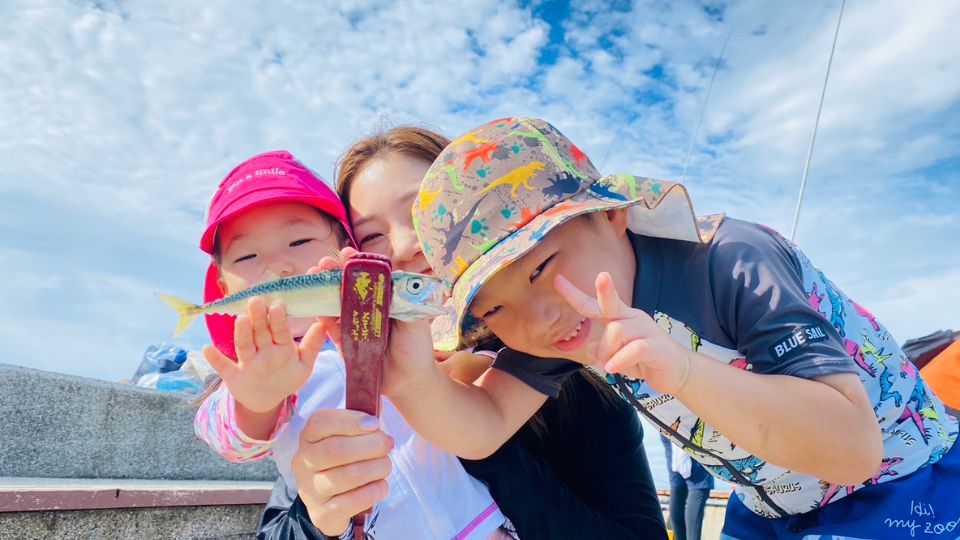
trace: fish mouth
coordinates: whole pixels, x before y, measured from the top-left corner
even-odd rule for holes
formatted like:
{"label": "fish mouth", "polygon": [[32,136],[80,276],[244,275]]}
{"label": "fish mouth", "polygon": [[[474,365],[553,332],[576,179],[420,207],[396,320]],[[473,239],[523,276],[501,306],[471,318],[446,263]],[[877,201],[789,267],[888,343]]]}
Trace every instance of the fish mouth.
{"label": "fish mouth", "polygon": [[427,305],[418,306],[417,310],[423,313],[425,317],[435,317],[447,313],[446,309],[441,306],[437,305],[431,305],[427,304]]}
{"label": "fish mouth", "polygon": [[433,317],[441,315],[448,311],[444,306],[444,290],[441,282],[438,278],[432,277],[432,282],[428,285],[433,288],[423,304],[417,304],[417,307],[422,309],[427,316]]}
{"label": "fish mouth", "polygon": [[411,322],[424,319],[431,319],[446,313],[446,310],[440,307],[427,305],[412,305],[404,309],[394,309],[391,306],[390,317],[403,322]]}
{"label": "fish mouth", "polygon": [[399,306],[391,306],[391,317],[405,321],[410,321],[424,319],[431,319],[444,314],[448,313],[442,302],[442,289],[438,288],[436,294],[431,294],[425,303],[416,303],[404,302]]}
{"label": "fish mouth", "polygon": [[424,293],[415,301],[408,299],[401,299],[390,306],[390,317],[406,322],[424,319],[431,319],[448,312],[444,305],[444,291],[441,280],[432,276],[423,276],[428,292]]}

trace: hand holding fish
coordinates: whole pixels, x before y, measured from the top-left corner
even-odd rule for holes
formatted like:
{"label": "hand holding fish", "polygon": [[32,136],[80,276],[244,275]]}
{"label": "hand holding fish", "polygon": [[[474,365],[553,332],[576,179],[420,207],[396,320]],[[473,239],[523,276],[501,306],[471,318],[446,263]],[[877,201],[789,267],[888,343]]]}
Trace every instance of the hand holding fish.
{"label": "hand holding fish", "polygon": [[387,358],[385,363],[382,387],[382,393],[388,397],[397,395],[404,386],[429,373],[431,369],[435,368],[436,361],[433,353],[433,342],[429,322],[425,320],[410,322],[394,321],[390,335]]}
{"label": "hand holding fish", "polygon": [[641,310],[632,308],[622,302],[608,273],[602,272],[595,278],[596,298],[585,293],[561,276],[555,276],[554,283],[555,288],[579,314],[601,324],[600,340],[593,344],[589,344],[591,357],[606,373],[618,373],[637,379],[645,380],[650,386],[659,392],[673,394],[681,390],[689,377],[691,362],[690,351],[685,349],[660,328],[650,316]]}
{"label": "hand holding fish", "polygon": [[[322,274],[326,272],[339,271],[347,259],[359,251],[351,247],[344,247],[338,252],[334,252],[329,256],[323,257],[316,266],[310,268],[307,272],[308,275]],[[325,335],[336,347],[339,352],[340,349],[340,342],[341,332],[339,315],[330,314],[316,317],[316,321]]]}
{"label": "hand holding fish", "polygon": [[[173,335],[178,338],[200,315],[214,314],[239,315],[244,313],[250,298],[262,296],[272,303],[280,302],[285,306],[287,317],[338,317],[340,313],[340,291],[342,280],[341,263],[334,257],[326,257],[306,274],[293,276],[262,283],[215,301],[200,305],[165,294],[155,294],[158,298],[175,310],[180,317]],[[392,299],[390,305],[390,317],[398,320],[411,321],[433,317],[443,313],[442,288],[441,281],[436,277],[400,271],[392,273]],[[340,257],[357,251],[345,247]]]}
{"label": "hand holding fish", "polygon": [[[396,318],[394,306],[400,296],[395,289],[394,302],[391,306],[392,323],[390,332],[388,354],[385,362],[381,390],[384,396],[392,395],[408,382],[432,366],[435,361],[429,323],[425,316],[433,316],[441,312],[437,306],[433,312],[426,313],[427,306],[419,306],[424,313],[417,320],[411,317]],[[343,262],[358,252],[354,248],[344,247],[336,257],[325,257],[314,267],[309,270],[308,274],[327,272],[341,267]],[[318,317],[317,321],[324,331],[339,348],[340,327],[339,319],[335,317]],[[394,272],[394,276],[405,274],[402,272]],[[403,286],[401,282],[393,287]]]}
{"label": "hand holding fish", "polygon": [[[215,314],[238,315],[235,327],[235,346],[241,361],[235,363],[217,351],[206,352],[208,359],[226,381],[245,363],[245,359],[252,359],[251,365],[262,365],[257,361],[273,357],[279,349],[288,352],[287,358],[294,358],[294,351],[301,351],[305,344],[310,344],[314,360],[323,336],[328,333],[336,344],[340,339],[339,323],[341,286],[342,282],[341,261],[357,251],[346,247],[337,258],[327,256],[305,274],[265,282],[200,306],[169,295],[156,294],[180,316],[173,337],[180,336],[200,315]],[[390,304],[390,319],[419,322],[410,326],[417,329],[417,350],[424,350],[423,357],[433,363],[431,342],[428,325],[425,320],[442,313],[442,282],[436,277],[400,271],[392,272],[392,298]],[[317,318],[318,325],[310,330],[311,339],[316,331],[317,347],[305,338],[300,347],[293,344],[287,321],[287,316]],[[391,349],[405,351],[410,348],[405,325],[397,325],[397,338],[391,338]],[[388,358],[383,388],[386,393],[395,385],[391,380],[400,377]],[[254,400],[248,405],[262,411],[277,396],[275,392],[267,399],[242,393]],[[252,367],[246,367],[243,372],[254,372]],[[263,381],[250,376],[259,386]],[[267,303],[277,305],[268,310]],[[241,397],[234,392],[234,397],[240,401]],[[255,297],[262,298],[248,304]],[[279,310],[275,317],[273,310]]]}
{"label": "hand holding fish", "polygon": [[316,324],[312,325],[303,337],[299,344],[294,341],[284,306],[280,304],[267,305],[263,297],[254,297],[247,302],[247,314],[238,316],[234,329],[235,346],[238,359],[234,361],[212,346],[203,347],[203,355],[221,377],[237,403],[249,411],[255,413],[266,413],[277,409],[287,397],[295,393],[308,379],[324,339],[322,328]]}

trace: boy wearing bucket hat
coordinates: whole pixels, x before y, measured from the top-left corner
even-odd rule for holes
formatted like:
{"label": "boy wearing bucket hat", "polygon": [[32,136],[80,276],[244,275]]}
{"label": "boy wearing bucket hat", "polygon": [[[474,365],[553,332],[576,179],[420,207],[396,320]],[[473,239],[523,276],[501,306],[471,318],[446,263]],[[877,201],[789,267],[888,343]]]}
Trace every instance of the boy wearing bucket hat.
{"label": "boy wearing bucket hat", "polygon": [[[502,537],[505,519],[483,484],[468,475],[456,457],[433,447],[416,435],[388,401],[383,404],[381,420],[359,413],[351,417],[338,417],[354,435],[370,435],[390,454],[385,456],[375,452],[357,467],[341,468],[312,457],[309,444],[334,428],[345,430],[322,411],[344,407],[345,369],[340,355],[330,347],[321,351],[323,332],[313,319],[288,319],[281,305],[267,306],[262,298],[251,299],[246,317],[206,316],[213,347],[205,347],[204,354],[226,383],[206,396],[195,417],[195,432],[216,452],[234,462],[269,456],[276,462],[288,500],[293,502],[284,525],[285,538],[353,538],[353,529],[347,527],[351,515],[370,507],[366,495],[383,491],[364,532],[385,540],[415,538],[458,538],[480,540]],[[283,150],[256,155],[240,164],[222,181],[210,202],[200,248],[212,257],[206,275],[204,301],[210,302],[268,280],[307,273],[324,257],[347,244],[353,245],[345,208],[334,192],[315,174]],[[345,493],[331,493],[324,482],[338,473],[362,483]],[[298,485],[297,472],[311,479],[310,495],[329,499],[318,503],[325,512],[306,511],[308,499]],[[347,441],[339,440],[344,451],[358,448]],[[299,461],[295,456],[302,450],[309,455]],[[393,469],[391,458],[403,465]]]}
{"label": "boy wearing bucket hat", "polygon": [[435,272],[452,288],[452,316],[434,323],[434,341],[440,349],[461,349],[495,333],[508,347],[474,387],[459,385],[414,356],[393,358],[394,402],[415,429],[443,449],[480,458],[511,434],[571,370],[569,364],[541,358],[558,358],[599,367],[622,397],[715,476],[735,484],[724,531],[728,538],[813,538],[831,534],[854,538],[900,538],[926,528],[931,538],[957,538],[960,525],[960,451],[951,451],[959,429],[884,327],[815,268],[797,247],[766,227],[717,215],[696,217],[683,185],[626,175],[600,176],[585,154],[550,124],[537,119],[505,118],[480,126],[450,144],[427,172],[412,211],[423,249]]}

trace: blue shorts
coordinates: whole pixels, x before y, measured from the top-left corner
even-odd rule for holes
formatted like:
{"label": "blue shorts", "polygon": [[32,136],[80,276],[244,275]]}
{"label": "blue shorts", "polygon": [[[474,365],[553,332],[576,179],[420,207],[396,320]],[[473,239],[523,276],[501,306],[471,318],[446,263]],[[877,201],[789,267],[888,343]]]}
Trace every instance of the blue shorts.
{"label": "blue shorts", "polygon": [[759,516],[747,509],[736,495],[731,495],[727,508],[721,540],[751,540],[766,539],[789,540],[882,540],[886,539],[955,540],[960,538],[960,444],[956,444],[939,462],[899,479],[861,489],[820,509],[805,514],[776,519],[770,519]]}

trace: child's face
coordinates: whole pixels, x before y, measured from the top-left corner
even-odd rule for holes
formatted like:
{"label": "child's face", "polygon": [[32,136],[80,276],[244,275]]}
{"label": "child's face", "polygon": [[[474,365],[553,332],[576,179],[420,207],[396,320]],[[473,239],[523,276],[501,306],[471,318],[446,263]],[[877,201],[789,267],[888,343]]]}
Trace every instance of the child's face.
{"label": "child's face", "polygon": [[[340,248],[340,242],[329,218],[319,212],[316,208],[300,202],[277,202],[255,207],[225,221],[217,232],[220,260],[220,284],[225,294],[232,294],[264,282],[305,273],[323,257]],[[313,321],[309,318],[290,320],[294,337],[302,337]]]}
{"label": "child's face", "polygon": [[581,290],[596,297],[595,279],[601,271],[609,272],[622,299],[629,304],[632,296],[636,265],[632,249],[626,236],[626,212],[621,210],[577,217],[551,231],[534,249],[496,274],[481,288],[469,308],[471,314],[482,319],[490,330],[511,348],[540,357],[563,358],[586,364],[593,362],[588,353],[597,342],[601,331],[600,325],[583,317],[569,305],[553,286],[554,277],[560,274]]}
{"label": "child's face", "polygon": [[388,153],[369,162],[354,179],[349,192],[351,222],[360,250],[385,255],[391,258],[395,269],[412,272],[431,274],[431,269],[423,254],[412,223],[411,209],[424,175],[430,166],[428,162],[396,153]]}

